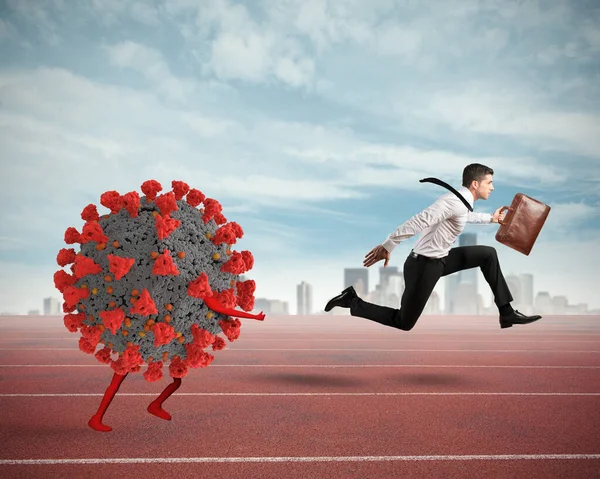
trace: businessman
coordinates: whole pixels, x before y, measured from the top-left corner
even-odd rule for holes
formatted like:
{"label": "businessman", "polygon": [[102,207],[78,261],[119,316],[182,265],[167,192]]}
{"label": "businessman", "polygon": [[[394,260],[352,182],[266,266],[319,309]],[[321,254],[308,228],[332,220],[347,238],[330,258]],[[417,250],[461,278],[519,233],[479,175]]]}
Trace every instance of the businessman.
{"label": "businessman", "polygon": [[366,318],[384,325],[408,331],[414,327],[440,277],[479,266],[494,295],[494,301],[499,310],[500,327],[504,328],[531,323],[540,319],[540,315],[526,316],[512,308],[510,304],[513,299],[501,270],[495,247],[480,245],[451,248],[467,223],[498,223],[505,218],[499,207],[493,214],[472,213],[473,203],[480,199],[487,200],[493,190],[492,169],[484,165],[474,163],[464,167],[461,189],[442,196],[430,206],[401,225],[380,245],[372,249],[365,257],[363,263],[366,268],[384,259],[384,268],[388,265],[391,253],[398,244],[419,233],[420,237],[404,264],[405,290],[401,299],[400,310],[367,302],[360,298],[351,285],[327,303],[324,311],[330,311],[334,306],[349,308],[351,315]]}

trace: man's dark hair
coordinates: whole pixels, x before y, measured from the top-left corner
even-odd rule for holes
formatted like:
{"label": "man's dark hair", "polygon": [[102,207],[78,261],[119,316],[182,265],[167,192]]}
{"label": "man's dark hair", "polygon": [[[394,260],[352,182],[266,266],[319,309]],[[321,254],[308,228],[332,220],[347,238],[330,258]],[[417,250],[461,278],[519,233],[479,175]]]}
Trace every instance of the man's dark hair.
{"label": "man's dark hair", "polygon": [[463,186],[468,188],[471,185],[472,181],[476,181],[481,182],[485,176],[489,174],[494,175],[494,170],[482,164],[474,163],[466,166],[463,171],[462,184]]}

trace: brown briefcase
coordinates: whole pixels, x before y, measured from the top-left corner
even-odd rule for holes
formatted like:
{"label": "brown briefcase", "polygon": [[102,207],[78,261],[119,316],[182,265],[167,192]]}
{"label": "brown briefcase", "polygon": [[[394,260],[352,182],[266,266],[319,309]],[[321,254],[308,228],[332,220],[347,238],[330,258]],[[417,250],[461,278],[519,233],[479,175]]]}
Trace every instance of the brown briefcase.
{"label": "brown briefcase", "polygon": [[508,210],[496,234],[496,240],[501,243],[528,256],[546,220],[550,210],[550,206],[526,195],[519,193],[514,197],[510,207],[504,206],[500,211]]}

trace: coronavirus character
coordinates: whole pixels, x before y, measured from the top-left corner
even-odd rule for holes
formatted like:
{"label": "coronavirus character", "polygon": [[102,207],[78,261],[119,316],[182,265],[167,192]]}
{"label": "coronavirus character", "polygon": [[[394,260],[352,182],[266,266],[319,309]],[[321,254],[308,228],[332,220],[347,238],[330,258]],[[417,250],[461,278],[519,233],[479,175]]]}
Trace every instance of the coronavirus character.
{"label": "coronavirus character", "polygon": [[60,268],[54,275],[55,286],[63,295],[64,326],[71,332],[80,334],[79,349],[113,368],[114,374],[97,411],[87,423],[97,431],[111,431],[110,427],[102,423],[102,418],[124,379],[130,373],[137,373],[145,366],[144,378],[150,382],[161,380],[165,364],[173,381],[147,409],[153,415],[170,421],[171,415],[162,408],[163,402],[180,386],[189,369],[208,367],[215,357],[205,349],[222,350],[226,344],[223,334],[231,343],[240,336],[241,318],[264,320],[264,312],[253,315],[255,280],[242,281],[240,275],[253,268],[254,258],[249,251],[236,252],[231,247],[244,235],[240,225],[225,218],[220,203],[181,181],[172,181],[172,191],[158,194],[164,190],[158,181],[148,180],[141,185],[142,197],[134,190],[123,195],[114,190],[101,194],[100,203],[111,211],[101,217],[94,203],[86,206],[80,215],[84,223],[80,233],[75,227],[68,227],[63,238],[67,245],[79,244],[79,252],[72,248],[62,248],[57,255],[57,264],[62,267],[70,266],[70,273]]}

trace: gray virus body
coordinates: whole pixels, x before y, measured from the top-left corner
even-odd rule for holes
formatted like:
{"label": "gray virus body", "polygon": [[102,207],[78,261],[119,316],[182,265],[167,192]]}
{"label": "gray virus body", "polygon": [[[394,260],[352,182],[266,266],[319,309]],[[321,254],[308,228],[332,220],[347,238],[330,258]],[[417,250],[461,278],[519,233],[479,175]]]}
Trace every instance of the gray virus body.
{"label": "gray virus body", "polygon": [[[229,341],[239,338],[240,320],[231,316],[263,320],[264,314],[255,315],[234,309],[238,305],[245,311],[253,310],[255,285],[254,280],[240,281],[240,275],[252,268],[254,260],[249,251],[235,252],[231,248],[244,233],[236,222],[227,223],[219,203],[180,181],[172,181],[173,191],[156,196],[163,188],[156,180],[147,180],[142,186],[143,198],[134,191],[122,196],[114,190],[101,195],[101,204],[111,209],[111,213],[100,217],[94,204],[86,206],[80,217],[86,221],[81,233],[71,226],[65,233],[65,242],[69,244],[80,243],[80,251],[62,248],[56,259],[60,266],[71,265],[71,275],[61,269],[54,274],[55,287],[63,294],[64,325],[72,332],[80,332],[79,348],[84,352],[91,354],[120,374],[139,371],[144,362],[148,366],[144,376],[149,381],[161,380],[163,364],[170,360],[169,372],[172,377],[180,378],[186,375],[189,367],[207,367],[215,357],[203,350],[211,345],[214,350],[224,349],[226,341],[218,335],[223,332]],[[104,346],[96,352],[97,345]]]}

